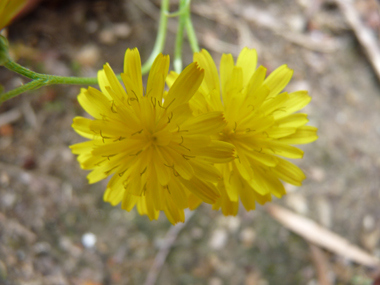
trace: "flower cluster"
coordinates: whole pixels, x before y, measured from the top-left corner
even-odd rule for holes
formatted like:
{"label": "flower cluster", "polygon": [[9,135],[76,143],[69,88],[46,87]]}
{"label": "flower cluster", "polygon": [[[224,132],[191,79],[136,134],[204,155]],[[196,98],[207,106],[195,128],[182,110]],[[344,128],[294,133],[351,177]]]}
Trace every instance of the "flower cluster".
{"label": "flower cluster", "polygon": [[[151,219],[157,219],[160,211],[164,211],[169,221],[173,224],[184,221],[184,208],[194,209],[202,202],[212,204],[214,209],[221,209],[225,215],[237,215],[239,199],[247,210],[255,209],[255,202],[262,204],[271,200],[271,194],[279,198],[286,193],[280,180],[299,186],[305,177],[300,168],[280,157],[301,158],[304,152],[290,144],[308,143],[317,139],[316,128],[304,125],[308,122],[306,114],[294,113],[309,103],[310,99],[306,91],[280,93],[291,79],[292,71],[285,65],[278,68],[266,78],[266,69],[261,66],[256,69],[257,57],[255,50],[245,48],[238,57],[236,66],[231,55],[223,55],[220,68],[220,81],[214,61],[205,49],[194,55],[194,62],[179,74],[172,72],[167,76],[169,69],[169,57],[161,54],[157,57],[151,69],[145,91],[142,82],[140,56],[137,49],[127,50],[124,65],[124,71],[121,75],[125,88],[121,84],[108,64],[97,74],[101,91],[90,87],[82,90],[78,97],[79,103],[95,120],[79,117],[74,118],[73,128],[81,135],[91,140],[71,146],[73,153],[78,155],[78,161],[83,169],[91,169],[88,179],[92,184],[112,175],[103,198],[113,205],[121,203],[122,208],[129,211],[136,205],[139,213],[147,215]],[[165,92],[165,80],[170,89]]]}

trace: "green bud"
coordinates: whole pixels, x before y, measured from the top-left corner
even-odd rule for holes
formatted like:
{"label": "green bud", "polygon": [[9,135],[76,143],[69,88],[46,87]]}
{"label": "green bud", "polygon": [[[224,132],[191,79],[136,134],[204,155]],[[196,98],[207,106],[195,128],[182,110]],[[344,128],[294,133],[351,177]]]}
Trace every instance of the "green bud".
{"label": "green bud", "polygon": [[6,38],[0,35],[0,65],[4,65],[9,59],[8,48],[9,47],[8,42]]}

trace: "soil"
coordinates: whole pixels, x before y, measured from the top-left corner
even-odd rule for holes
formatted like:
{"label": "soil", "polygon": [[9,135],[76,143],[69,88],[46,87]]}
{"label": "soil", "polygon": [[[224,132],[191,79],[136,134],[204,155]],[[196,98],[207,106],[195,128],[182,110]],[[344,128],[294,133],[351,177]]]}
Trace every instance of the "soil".
{"label": "soil", "polygon": [[[201,0],[192,2],[193,20],[202,47],[208,49],[218,63],[222,52],[231,52],[235,57],[241,48],[247,45],[258,50],[259,62],[271,71],[285,63],[294,70],[294,77],[286,90],[308,89],[313,101],[303,110],[309,114],[310,124],[318,127],[319,140],[302,148],[305,152],[304,159],[293,161],[304,170],[308,177],[301,188],[287,185],[288,195],[283,199],[273,201],[312,219],[380,258],[380,84],[364,52],[334,1],[315,1],[316,5],[300,0],[271,1]],[[90,185],[68,146],[84,140],[71,129],[73,117],[85,114],[76,99],[80,86],[52,86],[18,96],[0,105],[0,116],[13,112],[13,119],[0,126],[0,284],[52,284],[96,285],[101,284],[143,284],[171,225],[162,214],[157,222],[138,215],[136,211],[126,212],[103,201],[102,197],[107,181]],[[273,220],[260,205],[253,212],[240,211],[237,217],[225,217],[204,204],[195,212],[174,241],[156,284],[320,284],[316,266],[308,243]],[[143,61],[147,59],[155,41],[160,3],[143,0],[124,0],[64,1],[44,1],[27,15],[13,23],[8,30],[12,58],[34,71],[66,76],[93,76],[108,61],[116,73],[122,71],[125,48],[139,47]],[[372,284],[377,272],[326,251],[322,252],[328,271],[329,284]],[[376,35],[380,36],[380,18],[375,1],[355,0],[356,8],[366,26]],[[7,91],[27,81],[27,79],[0,67],[0,82]],[[176,21],[175,17],[170,20],[165,53],[173,55]],[[303,36],[299,44],[270,26],[279,25],[292,35]],[[185,39],[184,57],[186,65],[192,61],[191,51]],[[178,2],[173,0],[170,11],[176,11]],[[270,20],[271,25],[265,25],[265,17]],[[91,237],[96,237],[96,243],[91,245]]]}

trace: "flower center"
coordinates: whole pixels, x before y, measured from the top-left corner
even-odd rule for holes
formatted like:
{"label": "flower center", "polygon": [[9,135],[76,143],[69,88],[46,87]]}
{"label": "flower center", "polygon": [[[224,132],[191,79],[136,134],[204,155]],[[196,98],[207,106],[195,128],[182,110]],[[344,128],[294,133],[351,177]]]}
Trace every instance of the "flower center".
{"label": "flower center", "polygon": [[172,138],[172,133],[168,131],[164,130],[163,130],[156,132],[152,133],[151,131],[145,131],[145,136],[146,142],[152,144],[150,145],[164,146],[168,145],[171,142]]}

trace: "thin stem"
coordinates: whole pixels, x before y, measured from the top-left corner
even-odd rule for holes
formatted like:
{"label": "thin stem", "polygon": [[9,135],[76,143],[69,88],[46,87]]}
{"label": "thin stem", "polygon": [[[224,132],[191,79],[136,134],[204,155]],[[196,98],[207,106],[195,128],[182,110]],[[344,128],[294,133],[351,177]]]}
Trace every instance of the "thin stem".
{"label": "thin stem", "polygon": [[4,64],[5,67],[15,72],[33,80],[37,80],[41,79],[45,82],[44,85],[61,84],[86,85],[95,85],[99,83],[96,77],[67,77],[51,75],[43,74],[34,72],[26,68],[11,60],[10,60]]}
{"label": "thin stem", "polygon": [[186,2],[185,6],[181,9],[180,9],[176,12],[169,13],[168,11],[166,14],[166,16],[170,18],[172,17],[176,17],[181,15],[187,12],[188,10],[188,8],[190,4],[191,0],[186,0]]}
{"label": "thin stem", "polygon": [[9,59],[4,65],[4,67],[8,68],[8,69],[26,77],[32,79],[39,79],[45,77],[45,74],[42,74],[34,72],[28,69]]}
{"label": "thin stem", "polygon": [[197,52],[201,51],[200,50],[196,34],[192,23],[190,11],[190,4],[187,8],[186,19],[186,29],[187,33],[191,48],[193,52],[193,53]]}
{"label": "thin stem", "polygon": [[159,23],[158,32],[153,50],[151,54],[147,60],[142,66],[142,74],[146,74],[150,69],[154,61],[158,54],[162,52],[165,44],[166,35],[168,18],[167,15],[169,8],[169,0],[162,0],[161,3],[161,10]]}
{"label": "thin stem", "polygon": [[39,80],[34,80],[25,84],[10,91],[5,93],[0,94],[0,104],[27,91],[32,91],[37,89],[45,85],[46,85],[43,79],[37,79]]}
{"label": "thin stem", "polygon": [[[87,85],[94,85],[98,84],[98,79],[95,77],[66,77],[37,73],[24,67],[13,61],[8,56],[2,65],[12,71],[31,79],[32,81],[13,90],[0,94],[0,104],[5,101],[27,91],[35,90],[44,86],[56,84]],[[161,11],[158,32],[155,44],[151,55],[142,67],[142,73],[144,74],[148,72],[158,54],[163,51],[165,42],[168,18],[168,13],[170,0],[161,0]],[[182,13],[180,20],[182,27],[180,30],[182,38],[185,22],[186,8],[188,9],[190,0],[181,0],[180,11]],[[179,58],[180,58],[182,46],[182,40],[179,44]],[[182,63],[180,59],[180,70],[182,69]],[[118,75],[118,79],[120,80],[122,76]]]}
{"label": "thin stem", "polygon": [[[187,14],[188,13],[184,13],[179,16],[178,28],[176,37],[176,41],[174,55],[174,61],[173,63],[175,72],[180,73],[182,70],[182,49],[184,30],[186,22]],[[187,1],[185,0],[180,0],[179,5],[179,10],[181,11],[186,8]]]}

